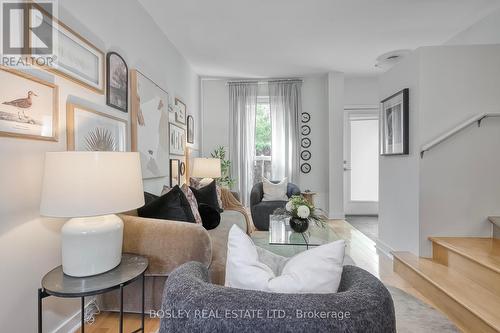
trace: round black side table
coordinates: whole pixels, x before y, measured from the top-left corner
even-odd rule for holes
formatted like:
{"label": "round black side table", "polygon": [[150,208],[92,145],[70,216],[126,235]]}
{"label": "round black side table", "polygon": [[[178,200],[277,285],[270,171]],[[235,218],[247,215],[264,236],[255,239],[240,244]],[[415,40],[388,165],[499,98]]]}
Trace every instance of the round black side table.
{"label": "round black side table", "polygon": [[144,274],[148,266],[148,259],[142,256],[124,253],[121,262],[118,266],[111,270],[101,274],[85,277],[72,277],[64,274],[61,266],[56,267],[44,276],[41,283],[42,287],[38,289],[38,332],[42,333],[42,300],[47,297],[52,296],[66,298],[81,298],[81,332],[84,333],[85,301],[85,296],[91,296],[105,293],[115,289],[120,289],[120,327],[119,332],[123,333],[123,287],[140,278],[142,281],[142,312],[141,327],[133,332],[144,332],[144,319],[145,315],[144,308],[145,304],[144,293]]}

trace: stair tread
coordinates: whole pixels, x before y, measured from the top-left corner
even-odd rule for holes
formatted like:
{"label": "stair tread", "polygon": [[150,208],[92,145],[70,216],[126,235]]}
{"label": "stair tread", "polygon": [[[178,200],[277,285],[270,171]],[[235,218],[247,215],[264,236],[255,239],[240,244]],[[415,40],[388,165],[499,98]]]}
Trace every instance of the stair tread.
{"label": "stair tread", "polygon": [[478,263],[500,274],[500,239],[490,238],[466,237],[430,237],[430,240]]}
{"label": "stair tread", "polygon": [[393,252],[393,256],[411,268],[424,278],[477,316],[496,329],[500,329],[500,317],[497,310],[500,309],[500,297],[497,296],[473,281],[465,277],[461,274],[448,267],[435,262],[431,259],[424,258],[420,258],[409,252]]}

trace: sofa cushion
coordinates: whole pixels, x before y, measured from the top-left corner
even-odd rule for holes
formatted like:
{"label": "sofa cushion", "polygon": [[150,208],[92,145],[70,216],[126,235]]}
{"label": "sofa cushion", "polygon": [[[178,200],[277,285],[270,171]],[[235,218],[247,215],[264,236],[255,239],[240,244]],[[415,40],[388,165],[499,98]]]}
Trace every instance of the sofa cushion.
{"label": "sofa cushion", "polygon": [[176,186],[167,193],[159,197],[142,207],[138,209],[138,214],[140,217],[160,219],[169,220],[191,222],[195,222],[194,216],[188,201],[186,197],[178,185]]}
{"label": "sofa cushion", "polygon": [[287,191],[287,187],[288,181],[286,177],[278,183],[272,182],[265,178],[263,178],[263,196],[262,201],[288,201]]}
{"label": "sofa cushion", "polygon": [[203,203],[200,203],[198,207],[199,214],[200,214],[203,226],[205,229],[210,230],[216,228],[220,223],[221,217],[219,212],[214,208],[213,207]]}
{"label": "sofa cushion", "polygon": [[181,188],[182,191],[186,197],[188,201],[196,223],[201,224],[203,223],[198,207],[198,203],[192,191],[187,184],[183,184]]}
{"label": "sofa cushion", "polygon": [[[194,188],[199,189],[208,185],[213,181],[209,178],[201,178],[203,179],[198,178],[190,177],[189,182],[189,186]],[[217,198],[218,204],[221,209],[225,209],[224,208],[222,200],[222,190],[220,186],[216,183],[216,188]]]}
{"label": "sofa cushion", "polygon": [[345,247],[345,240],[340,240],[313,248],[298,254],[288,259],[281,269],[280,275],[276,275],[277,269],[273,269],[259,259],[259,252],[250,237],[234,225],[229,231],[225,286],[235,288],[284,293],[333,293],[337,292],[341,279]]}
{"label": "sofa cushion", "polygon": [[190,187],[198,202],[198,204],[203,203],[213,207],[220,212],[223,211],[219,205],[218,200],[216,186],[215,181],[210,182],[212,183],[198,189],[194,187]]}

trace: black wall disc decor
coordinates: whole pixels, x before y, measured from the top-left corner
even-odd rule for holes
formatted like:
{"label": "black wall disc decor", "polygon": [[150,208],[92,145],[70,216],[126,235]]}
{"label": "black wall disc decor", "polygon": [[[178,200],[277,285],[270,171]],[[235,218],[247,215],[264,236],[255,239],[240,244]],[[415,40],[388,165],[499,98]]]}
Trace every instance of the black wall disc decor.
{"label": "black wall disc decor", "polygon": [[301,147],[305,149],[309,148],[311,145],[311,140],[309,138],[305,137],[306,138],[302,138],[301,143]]}
{"label": "black wall disc decor", "polygon": [[311,169],[311,165],[310,164],[306,162],[301,165],[301,172],[305,174],[306,174],[310,173]]}
{"label": "black wall disc decor", "polygon": [[301,153],[301,159],[305,161],[309,161],[311,157],[311,154],[309,150],[303,150]]}
{"label": "black wall disc decor", "polygon": [[311,116],[308,112],[301,112],[301,120],[302,124],[300,129],[302,138],[301,139],[301,146],[302,150],[300,154],[301,161],[305,161],[308,163],[302,163],[300,167],[301,172],[306,174],[310,173],[311,169],[311,165],[307,161],[311,160],[312,154],[308,149],[312,144],[311,140],[308,136],[312,133],[311,127],[307,124],[310,122]]}

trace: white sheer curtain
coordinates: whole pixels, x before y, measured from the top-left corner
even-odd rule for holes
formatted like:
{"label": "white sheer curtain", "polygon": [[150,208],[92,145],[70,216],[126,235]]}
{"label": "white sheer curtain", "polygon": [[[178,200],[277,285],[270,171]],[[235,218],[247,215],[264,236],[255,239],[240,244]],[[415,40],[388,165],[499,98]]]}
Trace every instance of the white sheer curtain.
{"label": "white sheer curtain", "polygon": [[270,108],[272,128],[272,178],[275,180],[280,180],[288,176],[288,182],[297,183],[299,171],[299,141],[300,137],[299,118],[301,114],[301,90],[302,82],[298,80],[288,80],[284,81],[269,81]]}
{"label": "white sheer curtain", "polygon": [[250,193],[253,183],[253,170],[255,151],[255,121],[257,98],[258,82],[237,82],[235,83],[229,83],[229,95],[230,147],[229,147],[232,172],[232,176],[236,181],[236,188],[240,193],[241,198],[244,205],[248,206]]}

